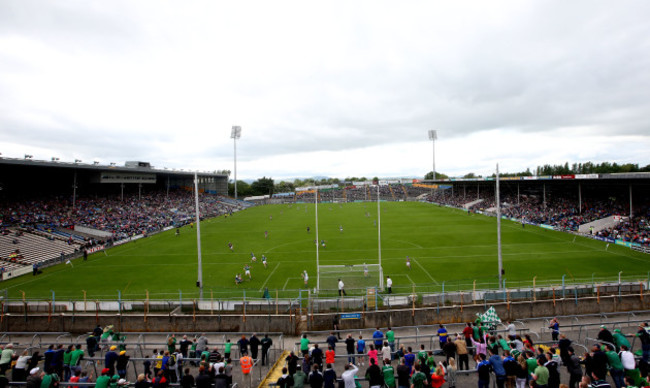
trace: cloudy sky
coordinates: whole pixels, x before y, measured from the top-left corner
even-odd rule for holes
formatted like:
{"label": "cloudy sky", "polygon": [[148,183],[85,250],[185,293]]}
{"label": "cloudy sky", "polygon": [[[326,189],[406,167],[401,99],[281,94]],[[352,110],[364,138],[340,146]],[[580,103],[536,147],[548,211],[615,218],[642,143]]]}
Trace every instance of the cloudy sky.
{"label": "cloudy sky", "polygon": [[498,162],[502,171],[520,171],[540,164],[589,161],[650,164],[650,2],[646,1],[265,1],[69,1],[1,0],[0,5],[0,151],[3,157],[22,157],[26,153],[40,159],[99,161],[103,163],[143,160],[157,167],[209,170],[233,168],[232,124],[244,128],[237,144],[238,179],[326,176],[420,177],[432,169],[432,145],[426,131],[437,129],[436,170],[455,176],[470,172],[490,174]]}

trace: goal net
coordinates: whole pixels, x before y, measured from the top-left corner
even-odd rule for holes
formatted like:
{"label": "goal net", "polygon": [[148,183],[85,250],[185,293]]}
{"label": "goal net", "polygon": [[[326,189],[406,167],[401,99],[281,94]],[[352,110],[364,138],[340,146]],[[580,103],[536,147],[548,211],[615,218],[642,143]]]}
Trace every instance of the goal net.
{"label": "goal net", "polygon": [[318,266],[319,286],[321,291],[338,291],[338,280],[341,279],[345,286],[345,290],[349,293],[358,293],[362,288],[364,293],[366,288],[371,287],[383,288],[383,272],[382,267],[378,264],[355,264],[351,265],[322,265]]}

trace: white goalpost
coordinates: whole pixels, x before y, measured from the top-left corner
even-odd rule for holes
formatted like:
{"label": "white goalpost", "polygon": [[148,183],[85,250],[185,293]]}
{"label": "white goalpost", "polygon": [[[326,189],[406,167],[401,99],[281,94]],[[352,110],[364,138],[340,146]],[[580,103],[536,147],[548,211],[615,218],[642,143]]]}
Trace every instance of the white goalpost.
{"label": "white goalpost", "polygon": [[318,270],[319,282],[321,289],[326,290],[338,290],[338,280],[340,279],[344,282],[346,290],[359,289],[365,289],[371,287],[377,287],[383,278],[383,270],[380,264],[351,264],[347,265],[320,265]]}
{"label": "white goalpost", "polygon": [[314,187],[315,203],[315,222],[316,244],[316,262],[317,272],[316,287],[315,291],[326,290],[338,290],[338,280],[342,278],[346,289],[350,289],[376,287],[383,292],[384,282],[383,270],[381,263],[381,230],[380,193],[379,184],[377,184],[377,219],[378,263],[366,263],[342,265],[320,265],[319,248],[321,241],[319,238],[318,219],[318,187]]}

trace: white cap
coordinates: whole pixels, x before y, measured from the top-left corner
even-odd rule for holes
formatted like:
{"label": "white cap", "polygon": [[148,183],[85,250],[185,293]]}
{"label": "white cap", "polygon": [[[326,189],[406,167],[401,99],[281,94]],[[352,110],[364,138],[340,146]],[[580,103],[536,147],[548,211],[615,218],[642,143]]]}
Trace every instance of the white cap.
{"label": "white cap", "polygon": [[39,372],[40,368],[39,370],[39,367],[36,367],[30,370],[30,375],[33,375]]}

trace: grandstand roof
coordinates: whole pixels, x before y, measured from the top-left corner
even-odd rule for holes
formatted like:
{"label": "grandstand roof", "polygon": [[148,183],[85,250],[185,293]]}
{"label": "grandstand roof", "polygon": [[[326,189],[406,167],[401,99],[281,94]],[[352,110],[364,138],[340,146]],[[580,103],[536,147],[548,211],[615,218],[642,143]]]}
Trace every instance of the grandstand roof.
{"label": "grandstand roof", "polygon": [[[79,162],[79,163],[56,161],[37,160],[29,159],[8,158],[0,157],[0,165],[31,166],[45,167],[62,168],[77,169],[93,171],[113,171],[126,172],[159,173],[178,175],[193,175],[195,171],[179,169],[161,169],[153,167],[130,167],[113,165],[91,164]],[[215,171],[211,172],[203,171],[197,171],[200,176],[228,177],[228,173]]]}
{"label": "grandstand roof", "polygon": [[[593,174],[574,174],[564,175],[542,176],[517,176],[513,177],[509,176],[504,176],[500,177],[500,181],[546,181],[551,180],[555,181],[562,180],[597,180],[646,180],[650,179],[650,172],[632,172],[630,173]],[[470,182],[493,181],[497,179],[491,175],[487,177],[465,178],[455,178],[432,180],[422,180],[422,182]]]}

